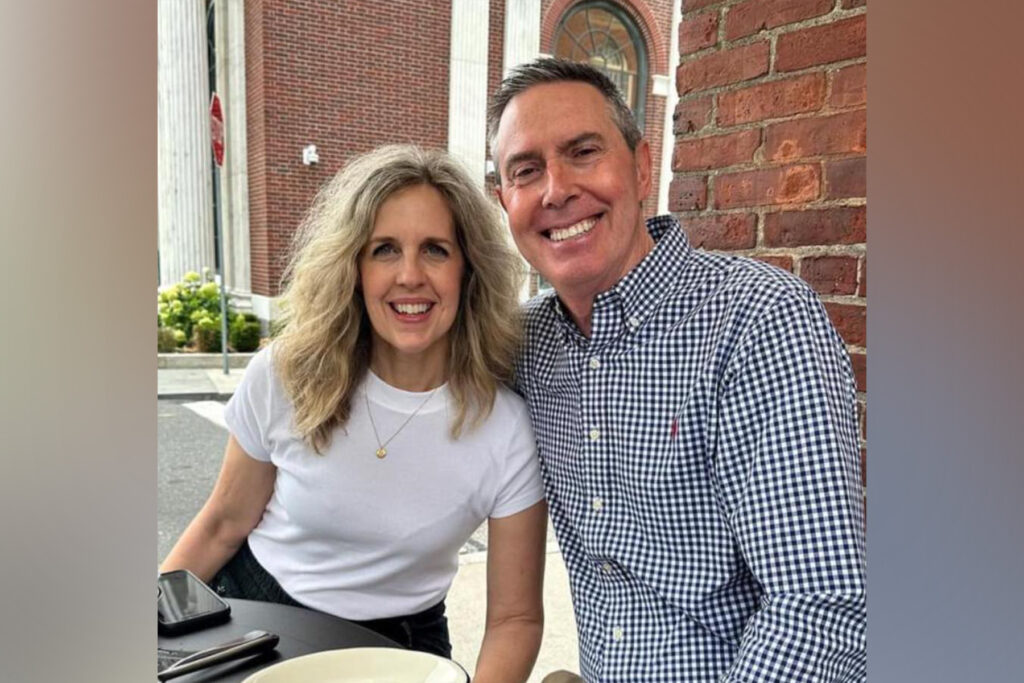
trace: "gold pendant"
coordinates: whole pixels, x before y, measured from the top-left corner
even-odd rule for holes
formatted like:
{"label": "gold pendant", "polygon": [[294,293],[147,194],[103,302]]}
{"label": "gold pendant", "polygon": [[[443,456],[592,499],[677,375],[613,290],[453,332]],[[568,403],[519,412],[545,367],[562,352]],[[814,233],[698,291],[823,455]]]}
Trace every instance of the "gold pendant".
{"label": "gold pendant", "polygon": [[387,454],[387,450],[383,447],[379,447],[376,452],[376,456],[380,459],[383,459]]}

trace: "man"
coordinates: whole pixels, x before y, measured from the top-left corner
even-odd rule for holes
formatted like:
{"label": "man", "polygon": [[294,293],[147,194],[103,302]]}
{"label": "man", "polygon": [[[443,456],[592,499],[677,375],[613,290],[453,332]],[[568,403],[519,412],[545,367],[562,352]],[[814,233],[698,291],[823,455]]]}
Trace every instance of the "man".
{"label": "man", "polygon": [[527,304],[527,339],[517,372],[518,389],[530,403],[552,519],[569,573],[579,637],[582,674],[587,681],[861,681],[865,679],[865,549],[853,378],[846,352],[815,294],[799,278],[754,260],[694,251],[674,218],[662,215],[644,223],[641,205],[651,190],[651,152],[613,83],[590,66],[542,58],[513,71],[495,94],[489,112],[490,142],[498,177],[497,197],[507,213],[512,235],[524,256],[556,290]]}

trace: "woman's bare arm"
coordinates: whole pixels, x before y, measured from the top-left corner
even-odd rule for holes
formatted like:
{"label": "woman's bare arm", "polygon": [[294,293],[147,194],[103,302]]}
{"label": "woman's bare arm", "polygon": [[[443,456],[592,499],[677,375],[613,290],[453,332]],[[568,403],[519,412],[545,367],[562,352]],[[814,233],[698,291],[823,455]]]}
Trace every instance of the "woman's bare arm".
{"label": "woman's bare arm", "polygon": [[231,435],[226,448],[222,468],[210,497],[186,529],[160,567],[161,571],[188,569],[205,581],[209,581],[232,556],[251,531],[259,522],[273,491],[276,475],[276,467],[268,462],[261,462],[249,456]]}

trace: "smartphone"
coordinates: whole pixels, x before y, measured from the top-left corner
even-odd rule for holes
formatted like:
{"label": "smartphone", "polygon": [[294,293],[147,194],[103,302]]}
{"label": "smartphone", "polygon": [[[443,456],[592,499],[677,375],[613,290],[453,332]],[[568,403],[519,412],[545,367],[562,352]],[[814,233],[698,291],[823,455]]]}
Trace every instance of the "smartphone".
{"label": "smartphone", "polygon": [[166,635],[177,635],[226,621],[230,616],[230,605],[190,571],[182,569],[163,573],[158,576],[158,631]]}

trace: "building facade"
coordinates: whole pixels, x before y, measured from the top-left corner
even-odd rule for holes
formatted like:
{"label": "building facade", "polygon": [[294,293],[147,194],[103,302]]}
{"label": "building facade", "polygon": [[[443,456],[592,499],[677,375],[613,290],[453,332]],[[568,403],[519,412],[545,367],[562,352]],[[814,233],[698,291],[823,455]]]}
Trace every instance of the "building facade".
{"label": "building facade", "polygon": [[[405,142],[450,150],[484,186],[491,168],[486,143],[486,101],[508,69],[543,54],[590,62],[605,71],[621,89],[653,147],[655,185],[646,213],[675,213],[695,246],[756,257],[797,274],[814,286],[848,345],[861,394],[863,439],[866,419],[866,0],[439,0],[435,2],[352,0],[159,0],[159,283],[174,283],[187,271],[216,266],[222,250],[225,282],[236,308],[250,308],[266,322],[273,319],[292,236],[319,188],[352,156],[386,143]],[[224,104],[226,153],[219,183],[212,183],[207,105],[215,88]],[[214,218],[220,217],[223,246],[214,238]],[[525,296],[543,284],[534,277]]]}

